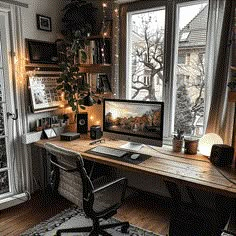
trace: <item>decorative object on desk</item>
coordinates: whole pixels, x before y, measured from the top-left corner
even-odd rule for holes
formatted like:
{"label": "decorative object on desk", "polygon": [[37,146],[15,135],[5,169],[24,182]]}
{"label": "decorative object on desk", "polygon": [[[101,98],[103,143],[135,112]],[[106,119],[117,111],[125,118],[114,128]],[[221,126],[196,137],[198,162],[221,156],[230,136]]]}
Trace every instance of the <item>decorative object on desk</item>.
{"label": "decorative object on desk", "polygon": [[100,139],[102,137],[102,133],[101,126],[99,125],[94,125],[90,127],[90,138],[93,139]]}
{"label": "decorative object on desk", "polygon": [[178,129],[177,132],[176,136],[175,134],[172,140],[172,144],[173,152],[181,152],[182,150],[183,144],[184,134],[183,136],[184,132],[185,131]]}
{"label": "decorative object on desk", "polygon": [[228,166],[232,165],[233,158],[234,154],[234,148],[228,145],[220,144],[214,144],[212,147],[210,156],[210,160],[214,165],[219,166]]}
{"label": "decorative object on desk", "polygon": [[84,113],[81,113],[77,114],[77,132],[81,133],[82,134],[86,134],[88,131],[88,115],[85,111]]}
{"label": "decorative object on desk", "polygon": [[36,13],[37,23],[37,27],[39,30],[48,31],[52,31],[51,18],[51,17],[41,15],[37,14]]}
{"label": "decorative object on desk", "polygon": [[[56,231],[60,228],[66,228],[86,226],[90,224],[91,224],[91,220],[86,217],[84,212],[80,209],[75,206],[72,206],[51,218],[37,225],[23,233],[21,236],[37,235],[41,235],[48,236],[56,235]],[[129,236],[129,235],[136,236],[134,235],[141,236],[158,236],[158,235],[144,229],[143,229],[130,225],[128,234],[125,234],[125,235]],[[112,230],[108,232],[114,236],[120,236],[124,235],[123,233],[120,232],[120,228],[118,228],[120,227],[112,229]],[[116,219],[112,218],[108,220],[103,220],[103,223],[115,223],[120,222]],[[64,234],[62,235],[66,235],[68,234]]]}
{"label": "decorative object on desk", "polygon": [[214,133],[208,133],[204,135],[203,135],[199,141],[199,151],[202,155],[207,156],[209,157],[211,152],[212,146],[215,144],[223,144],[223,142],[222,138],[218,135]]}
{"label": "decorative object on desk", "polygon": [[198,146],[198,141],[200,140],[193,138],[185,138],[184,141],[184,153],[187,154],[193,155],[197,154]]}
{"label": "decorative object on desk", "polygon": [[54,129],[50,128],[48,129],[44,129],[43,132],[43,138],[49,139],[52,138],[56,137],[56,133],[55,133]]}
{"label": "decorative object on desk", "polygon": [[70,132],[66,132],[68,133],[64,133],[60,135],[60,139],[63,141],[70,141],[80,138],[80,133]]}

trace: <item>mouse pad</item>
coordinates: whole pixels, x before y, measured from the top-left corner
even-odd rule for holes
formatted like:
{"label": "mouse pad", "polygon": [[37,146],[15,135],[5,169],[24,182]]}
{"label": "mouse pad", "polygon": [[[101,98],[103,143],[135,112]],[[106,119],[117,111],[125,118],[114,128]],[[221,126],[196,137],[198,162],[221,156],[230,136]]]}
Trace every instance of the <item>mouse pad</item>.
{"label": "mouse pad", "polygon": [[131,155],[135,153],[136,152],[128,152],[127,155],[126,155],[122,157],[117,157],[111,156],[106,154],[98,153],[97,152],[90,149],[91,150],[87,150],[86,153],[94,154],[100,156],[106,157],[112,159],[122,161],[133,164],[139,164],[148,159],[152,156],[149,155],[143,154],[140,154],[139,158],[138,156],[138,159],[134,160],[130,158]]}

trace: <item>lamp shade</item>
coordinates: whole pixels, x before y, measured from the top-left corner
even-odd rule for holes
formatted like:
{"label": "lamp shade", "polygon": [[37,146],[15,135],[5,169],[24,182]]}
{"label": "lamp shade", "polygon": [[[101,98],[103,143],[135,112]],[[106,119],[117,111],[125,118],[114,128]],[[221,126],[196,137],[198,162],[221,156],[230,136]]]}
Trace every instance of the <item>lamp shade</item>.
{"label": "lamp shade", "polygon": [[199,141],[199,151],[202,155],[207,156],[209,157],[211,153],[212,146],[215,144],[223,144],[223,142],[222,138],[218,135],[214,133],[209,133],[202,136],[202,137]]}
{"label": "lamp shade", "polygon": [[92,97],[89,91],[88,93],[83,99],[83,105],[88,106],[93,106],[96,102]]}

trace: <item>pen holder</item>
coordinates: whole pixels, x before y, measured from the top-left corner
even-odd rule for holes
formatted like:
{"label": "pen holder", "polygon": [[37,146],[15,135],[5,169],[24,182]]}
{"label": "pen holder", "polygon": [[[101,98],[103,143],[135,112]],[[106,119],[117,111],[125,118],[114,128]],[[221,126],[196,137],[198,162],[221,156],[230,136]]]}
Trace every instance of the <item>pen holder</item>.
{"label": "pen holder", "polygon": [[181,152],[182,150],[183,145],[183,141],[184,140],[180,139],[173,138],[172,143],[172,148],[173,152]]}

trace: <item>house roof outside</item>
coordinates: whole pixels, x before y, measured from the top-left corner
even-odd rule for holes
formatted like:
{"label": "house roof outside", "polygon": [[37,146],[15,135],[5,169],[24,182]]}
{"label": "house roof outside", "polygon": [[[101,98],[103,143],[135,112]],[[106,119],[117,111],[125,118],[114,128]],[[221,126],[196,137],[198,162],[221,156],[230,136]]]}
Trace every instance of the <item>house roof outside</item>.
{"label": "house roof outside", "polygon": [[186,26],[180,31],[179,36],[179,48],[183,48],[185,47],[187,48],[192,47],[190,48],[197,47],[202,47],[206,45],[206,37],[207,29],[206,31],[207,25],[208,8],[206,5]]}

